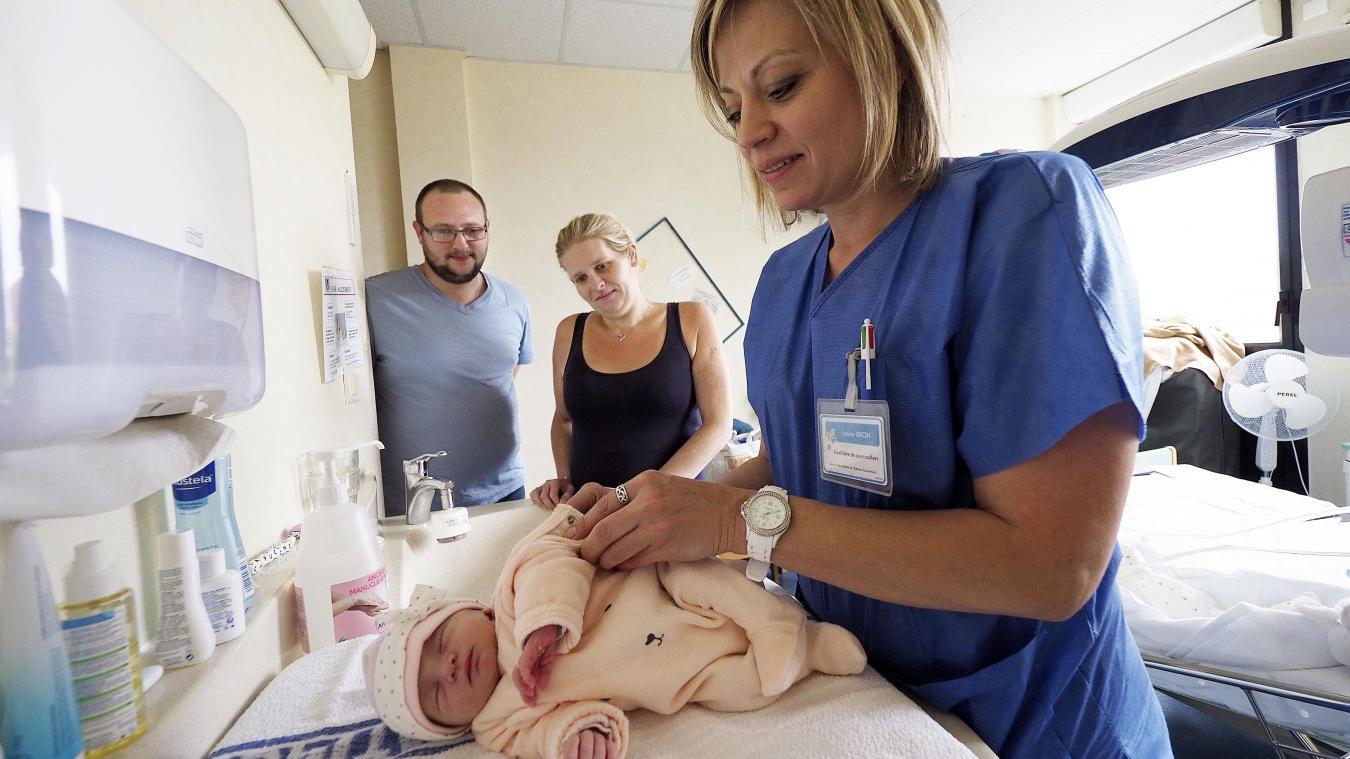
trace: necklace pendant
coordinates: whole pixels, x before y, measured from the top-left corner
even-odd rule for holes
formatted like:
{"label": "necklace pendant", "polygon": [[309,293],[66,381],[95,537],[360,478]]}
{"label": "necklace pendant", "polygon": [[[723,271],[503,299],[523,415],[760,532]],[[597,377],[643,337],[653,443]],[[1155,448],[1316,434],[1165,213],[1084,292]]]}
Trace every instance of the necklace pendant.
{"label": "necklace pendant", "polygon": [[615,333],[617,337],[618,341],[622,342],[626,339],[626,334],[622,333]]}

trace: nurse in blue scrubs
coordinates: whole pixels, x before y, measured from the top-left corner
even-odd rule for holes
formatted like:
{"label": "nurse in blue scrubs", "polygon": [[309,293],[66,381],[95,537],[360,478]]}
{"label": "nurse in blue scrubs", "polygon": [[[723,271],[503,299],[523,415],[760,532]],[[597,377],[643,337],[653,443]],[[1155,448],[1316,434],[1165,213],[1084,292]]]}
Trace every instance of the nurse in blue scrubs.
{"label": "nurse in blue scrubs", "polygon": [[696,14],[691,61],[705,107],[740,150],[763,212],[811,228],[767,261],[753,300],[745,341],[749,397],[764,429],[761,455],[715,484],[644,472],[617,491],[585,488],[571,502],[589,510],[576,529],[584,555],[606,569],[692,559],[750,547],[740,508],[768,485],[786,490],[790,511],[786,529],[771,546],[772,562],[801,576],[799,596],[813,613],[857,633],[877,670],[933,705],[960,715],[1003,758],[1171,756],[1164,719],[1122,615],[1114,581],[1120,558],[1115,539],[1142,427],[1140,323],[1132,281],[1114,216],[1093,173],[1075,158],[1039,152],[950,160],[938,158],[944,28],[937,0],[702,0]]}

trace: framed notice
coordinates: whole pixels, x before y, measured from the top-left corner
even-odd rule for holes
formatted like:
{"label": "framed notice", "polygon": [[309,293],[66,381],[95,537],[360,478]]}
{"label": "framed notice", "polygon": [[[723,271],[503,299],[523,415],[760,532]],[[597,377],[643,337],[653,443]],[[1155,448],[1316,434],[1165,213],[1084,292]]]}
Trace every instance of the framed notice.
{"label": "framed notice", "polygon": [[668,218],[664,217],[638,236],[637,240],[640,258],[647,262],[642,274],[642,289],[649,300],[660,302],[695,301],[705,303],[714,313],[716,324],[723,341],[727,341],[744,326],[744,321],[728,300]]}

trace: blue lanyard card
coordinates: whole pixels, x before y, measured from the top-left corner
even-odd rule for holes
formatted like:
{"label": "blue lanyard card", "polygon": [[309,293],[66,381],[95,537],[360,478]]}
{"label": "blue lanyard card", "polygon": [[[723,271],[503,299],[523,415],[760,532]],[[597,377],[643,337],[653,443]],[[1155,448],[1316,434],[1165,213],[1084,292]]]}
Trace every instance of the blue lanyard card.
{"label": "blue lanyard card", "polygon": [[818,459],[821,479],[887,496],[893,491],[888,402],[880,400],[818,399]]}

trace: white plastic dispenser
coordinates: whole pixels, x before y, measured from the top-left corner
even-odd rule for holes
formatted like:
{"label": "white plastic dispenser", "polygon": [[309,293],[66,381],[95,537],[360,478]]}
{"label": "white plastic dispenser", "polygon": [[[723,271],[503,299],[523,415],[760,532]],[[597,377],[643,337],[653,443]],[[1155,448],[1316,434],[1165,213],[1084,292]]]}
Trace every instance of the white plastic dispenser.
{"label": "white plastic dispenser", "polygon": [[19,523],[14,528],[4,552],[3,584],[0,588],[0,679],[0,741],[5,757],[50,757],[54,759],[70,759],[83,756],[83,745],[68,662],[46,569],[30,523]]}
{"label": "white plastic dispenser", "polygon": [[317,473],[307,476],[305,490],[312,494],[315,506],[303,519],[295,575],[298,623],[302,648],[308,653],[342,640],[378,632],[381,626],[375,616],[387,609],[389,594],[385,564],[371,516],[351,500],[347,483],[351,481],[337,465],[363,446],[310,453],[308,460],[318,468]]}
{"label": "white plastic dispenser", "polygon": [[243,634],[246,626],[243,590],[240,573],[227,566],[223,549],[213,548],[198,553],[198,562],[201,581],[201,596],[211,623],[217,645],[228,642]]}
{"label": "white plastic dispenser", "polygon": [[[349,501],[362,506],[361,492],[363,483],[374,478],[366,475],[360,463],[360,451],[368,446],[383,450],[384,446],[379,440],[371,440],[353,446],[311,451],[301,456],[297,462],[304,511],[306,515],[321,505]],[[344,489],[341,496],[338,492],[338,486]],[[371,519],[375,518],[372,510]]]}
{"label": "white plastic dispenser", "polygon": [[167,668],[190,666],[206,660],[214,652],[216,640],[201,594],[201,587],[193,531],[189,530],[161,533],[158,539],[160,608],[161,612],[156,643],[156,655],[162,665]]}
{"label": "white plastic dispenser", "polygon": [[74,563],[65,578],[65,601],[62,605],[62,629],[73,677],[81,728],[88,758],[93,759],[111,753],[133,742],[143,734],[147,725],[143,696],[139,644],[131,589],[122,584],[118,569],[102,542],[95,540],[76,545]]}
{"label": "white plastic dispenser", "polygon": [[[0,2],[0,147],[0,377],[0,451],[105,437],[137,418],[193,412],[217,417],[249,408],[261,400],[265,385],[262,316],[247,135],[238,114],[194,69],[115,0],[45,0],[41,2]],[[117,114],[91,125],[88,114]]]}

